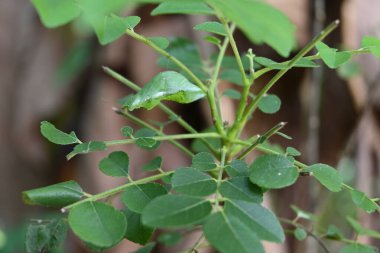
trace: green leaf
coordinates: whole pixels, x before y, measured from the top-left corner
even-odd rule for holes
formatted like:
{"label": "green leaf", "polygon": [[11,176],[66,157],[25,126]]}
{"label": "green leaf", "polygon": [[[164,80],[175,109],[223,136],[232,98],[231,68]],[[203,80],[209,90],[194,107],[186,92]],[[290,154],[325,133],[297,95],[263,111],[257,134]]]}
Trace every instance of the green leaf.
{"label": "green leaf", "polygon": [[99,166],[100,169],[104,174],[115,177],[128,177],[129,169],[129,157],[125,152],[121,151],[114,151],[116,152],[112,152],[109,156],[105,158],[100,161]]}
{"label": "green leaf", "polygon": [[227,81],[233,84],[237,84],[238,85],[243,86],[243,81],[241,73],[238,69],[226,69],[221,72],[219,76],[220,79],[223,80]]}
{"label": "green leaf", "polygon": [[149,163],[143,166],[143,170],[146,171],[154,171],[160,169],[162,164],[162,157],[158,157],[160,156],[153,158]]}
{"label": "green leaf", "polygon": [[250,181],[262,187],[270,189],[277,189],[285,187],[293,184],[297,179],[299,174],[297,169],[286,157],[279,155],[262,155],[256,159],[250,167]]}
{"label": "green leaf", "polygon": [[364,227],[357,221],[351,217],[347,216],[347,220],[354,229],[359,235],[362,235],[371,237],[375,238],[380,239],[380,233],[374,230],[368,229]]}
{"label": "green leaf", "polygon": [[121,128],[121,132],[124,137],[129,137],[129,138],[133,137],[133,128],[129,126],[126,126]]}
{"label": "green leaf", "polygon": [[225,169],[227,173],[230,177],[248,177],[248,166],[245,161],[241,160],[233,160],[230,164],[225,167]]}
{"label": "green leaf", "polygon": [[156,243],[154,242],[152,242],[139,249],[133,252],[130,253],[151,253],[154,248],[156,245]]}
{"label": "green leaf", "polygon": [[133,97],[129,103],[125,105],[131,111],[135,109],[143,107],[147,109],[151,109],[160,103],[161,100],[167,100],[174,101],[180,103],[190,103],[199,99],[205,96],[205,94],[200,88],[193,84],[189,81],[182,75],[176,72],[172,71],[167,71],[159,74],[155,77],[149,82],[135,95]]}
{"label": "green leaf", "polygon": [[204,233],[207,239],[213,247],[222,253],[252,253],[253,248],[255,253],[264,253],[264,250],[257,236],[255,231],[253,230],[242,221],[241,222],[240,217],[228,216],[222,212],[218,212],[209,217],[203,227]]}
{"label": "green leaf", "polygon": [[71,152],[67,155],[67,159],[69,160],[75,156],[79,154],[86,154],[92,152],[99,151],[103,151],[107,149],[107,147],[105,143],[104,142],[96,141],[89,141],[91,142],[82,143],[75,146],[72,152]]}
{"label": "green leaf", "polygon": [[380,207],[373,201],[363,192],[356,190],[350,190],[351,196],[352,199],[356,206],[363,209],[364,210],[368,213],[372,213],[377,210],[380,210]]}
{"label": "green leaf", "polygon": [[138,213],[142,213],[147,204],[159,196],[168,194],[166,188],[161,185],[157,183],[149,183],[145,184],[140,184],[132,185],[125,190],[122,194],[122,200],[125,205],[131,210]]}
{"label": "green leaf", "polygon": [[253,231],[254,231],[260,239],[265,240],[281,243],[285,240],[284,232],[278,220],[274,214],[269,210],[256,203],[252,203],[238,200],[228,201],[225,204],[225,212],[228,217],[236,217]]}
{"label": "green leaf", "polygon": [[253,184],[249,181],[248,177],[237,177],[224,181],[223,181],[221,185],[219,190],[223,197],[233,200],[242,200],[250,202],[261,203],[263,200],[263,193],[262,189],[257,186]]}
{"label": "green leaf", "polygon": [[[254,60],[257,63],[265,67],[267,67],[271,69],[274,69],[279,70],[288,68],[288,62],[280,63],[279,63],[268,58],[262,57],[255,57]],[[301,58],[301,59],[296,62],[298,63],[295,63],[294,67],[307,68],[313,68],[318,67],[320,66],[313,61],[306,58]]]}
{"label": "green leaf", "polygon": [[127,230],[125,235],[125,239],[126,238],[131,241],[137,243],[141,245],[145,245],[150,239],[151,238],[154,231],[155,230],[151,228],[143,225],[141,221],[141,215],[132,211],[127,208],[123,211],[126,217],[128,226],[127,225]]}
{"label": "green leaf", "polygon": [[294,233],[295,238],[300,241],[304,241],[302,240],[306,239],[307,235],[307,233],[304,229],[300,228],[296,228],[293,233]]}
{"label": "green leaf", "polygon": [[328,227],[326,234],[326,238],[338,240],[345,238],[341,231],[334,225],[332,224],[331,223]]}
{"label": "green leaf", "polygon": [[154,131],[150,129],[146,128],[142,128],[135,132],[135,138],[138,138],[137,142],[136,140],[136,145],[137,145],[141,148],[149,150],[153,150],[157,149],[160,145],[160,142],[149,137],[152,137],[157,136],[157,133]]}
{"label": "green leaf", "polygon": [[239,91],[232,89],[227,89],[223,91],[223,96],[224,96],[228,97],[232,99],[239,100],[241,99],[241,93]]}
{"label": "green leaf", "polygon": [[208,21],[210,22],[206,22],[196,25],[194,28],[195,30],[207,32],[212,33],[223,36],[227,36],[227,34],[224,27],[221,23],[213,21]]}
{"label": "green leaf", "polygon": [[207,196],[215,192],[217,187],[216,181],[210,176],[193,168],[181,168],[176,170],[171,179],[173,189],[178,192],[186,195],[199,196]]}
{"label": "green leaf", "polygon": [[315,221],[319,218],[317,216],[312,213],[305,211],[294,205],[291,205],[291,209],[296,213],[298,219],[299,218],[307,220]]}
{"label": "green leaf", "polygon": [[167,38],[163,37],[148,37],[148,39],[160,48],[162,49],[166,49],[169,46],[170,42]]}
{"label": "green leaf", "polygon": [[145,208],[142,215],[142,220],[145,225],[152,227],[159,227],[163,228],[176,227],[183,227],[198,223],[204,220],[210,213],[212,209],[211,203],[207,200],[201,198],[189,196],[179,195],[165,195],[157,198],[150,202]]}
{"label": "green leaf", "polygon": [[317,42],[316,47],[322,59],[327,66],[334,69],[345,63],[350,60],[352,56],[351,53],[347,52],[338,52],[338,50],[334,48],[331,48],[327,45],[322,42]]}
{"label": "green leaf", "polygon": [[338,67],[337,72],[339,76],[340,77],[345,80],[347,80],[357,76],[361,74],[361,67],[359,63],[358,62],[350,61]]}
{"label": "green leaf", "polygon": [[214,14],[214,12],[210,7],[198,0],[189,0],[187,1],[182,1],[164,2],[162,3],[151,12],[151,15],[156,16],[154,15],[173,14],[199,14],[210,15]]}
{"label": "green leaf", "polygon": [[64,219],[57,219],[55,220],[41,221],[41,223],[33,223],[29,225],[26,232],[25,245],[26,252],[29,253],[43,252],[56,253],[60,252],[61,247],[65,239],[68,230],[68,226]]}
{"label": "green leaf", "polygon": [[203,37],[203,40],[210,43],[215,45],[218,46],[221,44],[221,40],[218,38],[214,36],[207,36]]}
{"label": "green leaf", "polygon": [[215,169],[217,166],[215,162],[214,158],[210,153],[206,152],[202,152],[193,156],[192,161],[192,167],[199,170],[204,171],[209,171]]}
{"label": "green leaf", "polygon": [[350,244],[343,247],[340,251],[340,253],[376,253],[379,251],[374,248],[366,245],[365,245],[357,243],[353,244]]}
{"label": "green leaf", "polygon": [[[188,39],[182,38],[174,38],[170,40],[170,44],[166,51],[173,56],[183,63],[198,77],[202,80],[205,80],[211,77],[204,71],[204,67],[197,45],[192,41]],[[180,68],[168,58],[163,56],[160,56],[157,62],[159,66],[165,69],[169,69],[177,71],[189,78],[189,76]]]}
{"label": "green leaf", "polygon": [[287,147],[286,149],[286,153],[291,156],[299,156],[301,155],[300,151],[299,151],[296,149],[292,147]]}
{"label": "green leaf", "polygon": [[69,134],[63,132],[59,130],[52,124],[46,121],[42,121],[40,127],[41,134],[47,139],[51,142],[56,144],[63,145],[73,144],[77,143],[81,143],[79,139],[77,137],[73,131]]}
{"label": "green leaf", "polygon": [[252,42],[259,44],[266,43],[274,49],[281,55],[285,57],[288,57],[291,51],[295,46],[296,42],[295,37],[295,27],[289,20],[285,14],[269,5],[261,1],[241,0],[230,1],[220,0],[207,0],[208,3],[212,5],[215,9],[219,11],[226,17],[237,25]]}
{"label": "green leaf", "polygon": [[380,58],[380,39],[375,37],[367,36],[362,39],[362,48],[370,50],[372,54],[379,58]]}
{"label": "green leaf", "polygon": [[98,247],[103,249],[110,248],[119,243],[124,237],[127,227],[127,221],[125,215],[111,206],[100,202],[86,202],[70,209],[68,218],[69,224],[75,235],[76,235],[83,241],[95,247]]}
{"label": "green leaf", "polygon": [[31,205],[39,205],[51,207],[62,207],[73,203],[79,200],[83,197],[84,193],[83,191],[77,182],[71,180],[71,181],[64,182],[40,188],[24,191],[22,194],[24,202]]}
{"label": "green leaf", "polygon": [[141,21],[140,17],[136,16],[131,16],[124,18],[118,16],[113,14],[100,18],[103,20],[103,25],[100,20],[95,22],[98,24],[94,26],[96,33],[101,44],[104,45],[108,44],[118,39],[125,34],[125,29],[132,29]]}
{"label": "green leaf", "polygon": [[177,232],[168,232],[170,233],[165,233],[160,235],[157,239],[157,241],[167,246],[172,246],[177,244],[181,241],[182,237],[182,234]]}
{"label": "green leaf", "polygon": [[42,22],[46,27],[51,28],[57,27],[65,24],[71,21],[77,17],[80,13],[80,9],[75,0],[67,0],[63,1],[59,0],[31,0],[38,13],[40,17]]}
{"label": "green leaf", "polygon": [[306,168],[305,171],[310,172],[311,172],[314,177],[323,185],[328,189],[333,192],[338,192],[340,191],[342,187],[343,181],[340,175],[337,170],[332,167],[328,165],[322,164],[316,164]]}
{"label": "green leaf", "polygon": [[267,94],[262,97],[258,104],[258,108],[263,112],[269,114],[273,114],[279,111],[281,107],[281,101],[279,97],[275,95],[269,94]]}

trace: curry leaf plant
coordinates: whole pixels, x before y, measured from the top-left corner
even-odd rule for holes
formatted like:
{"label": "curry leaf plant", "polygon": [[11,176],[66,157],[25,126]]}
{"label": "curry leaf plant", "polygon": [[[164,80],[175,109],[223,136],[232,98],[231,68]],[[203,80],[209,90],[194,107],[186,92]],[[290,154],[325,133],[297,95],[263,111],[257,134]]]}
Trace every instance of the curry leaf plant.
{"label": "curry leaf plant", "polygon": [[[333,192],[348,191],[353,203],[367,213],[379,212],[378,198],[372,198],[345,183],[336,169],[326,164],[304,164],[295,159],[302,153],[290,146],[282,151],[270,145],[271,136],[278,135],[291,138],[279,131],[285,127],[285,123],[281,122],[263,132],[244,139],[241,134],[257,109],[266,114],[274,114],[280,110],[281,102],[279,97],[270,93],[271,88],[292,68],[315,68],[324,63],[331,68],[336,68],[350,60],[354,56],[365,53],[379,56],[380,39],[365,36],[360,49],[348,51],[340,51],[322,42],[339,25],[339,21],[334,21],[291,58],[281,62],[261,57],[259,51],[240,52],[234,38],[234,31],[240,29],[253,43],[270,45],[281,56],[288,57],[295,48],[295,27],[284,14],[263,1],[255,0],[190,0],[186,1],[110,0],[31,0],[46,27],[56,27],[67,23],[81,15],[90,23],[102,44],[109,43],[122,36],[129,36],[146,45],[158,55],[158,65],[165,69],[141,87],[107,67],[103,67],[105,72],[134,91],[121,100],[120,106],[110,113],[118,113],[140,129],[135,129],[127,125],[120,130],[120,140],[80,140],[74,132],[66,133],[47,121],[41,122],[41,134],[55,144],[72,146],[68,159],[91,152],[103,151],[112,146],[134,145],[148,151],[159,149],[161,142],[170,142],[187,156],[191,162],[178,168],[163,167],[165,157],[156,157],[142,166],[141,171],[149,171],[149,177],[131,178],[129,163],[135,158],[122,151],[114,151],[100,161],[99,170],[107,176],[124,178],[126,183],[103,192],[90,195],[74,180],[23,192],[23,198],[27,204],[59,208],[62,213],[62,220],[85,245],[94,250],[106,250],[125,240],[141,244],[142,248],[135,252],[151,252],[157,244],[172,245],[163,239],[174,234],[180,237],[190,231],[199,231],[201,235],[190,248],[184,248],[181,252],[195,252],[204,247],[209,247],[223,253],[248,253],[265,252],[263,241],[283,243],[286,237],[282,225],[293,226],[291,232],[299,241],[309,237],[316,239],[325,252],[329,252],[323,240],[341,240],[341,252],[377,252],[372,247],[346,237],[334,226],[316,231],[305,227],[303,220],[312,224],[316,221],[315,215],[294,206],[295,220],[288,220],[277,216],[276,211],[263,206],[263,199],[268,192],[291,186],[303,176],[310,176],[319,182],[318,186]],[[191,40],[182,38],[148,37],[137,32],[138,26],[144,23],[138,16],[117,16],[118,12],[131,4],[158,3],[151,15],[207,15],[209,21],[195,25],[194,32],[206,32],[210,35],[206,40],[214,44],[217,54],[203,60],[196,45]],[[45,251],[53,252],[62,242],[67,229],[58,228],[55,220],[31,228],[26,239],[27,252]],[[168,100],[186,105],[203,99],[208,105],[213,124],[203,132],[199,132],[166,104]],[[225,124],[221,113],[222,107],[218,87],[220,80],[226,80],[236,85],[220,93],[238,102],[234,121]],[[134,116],[135,110],[149,110],[154,108],[168,114],[169,122],[154,122]],[[350,216],[348,221],[357,233],[378,238],[380,233],[366,228]],[[261,90],[252,90],[252,85],[266,73],[273,75]],[[187,132],[169,135],[165,133],[165,126],[175,122]],[[170,233],[159,237],[158,242],[152,239],[153,233],[161,229],[170,229]],[[112,197],[118,197],[123,205],[116,207],[106,200]],[[261,154],[248,164],[246,158],[254,151]],[[193,145],[189,147],[182,144],[184,139],[193,139]],[[225,54],[229,48],[233,55]],[[310,53],[316,47],[317,54]]]}

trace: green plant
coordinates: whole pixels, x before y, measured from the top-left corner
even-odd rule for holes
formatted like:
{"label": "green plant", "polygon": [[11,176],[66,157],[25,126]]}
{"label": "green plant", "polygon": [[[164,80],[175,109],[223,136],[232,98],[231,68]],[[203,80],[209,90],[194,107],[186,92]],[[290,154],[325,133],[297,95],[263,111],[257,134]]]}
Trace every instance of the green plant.
{"label": "green plant", "polygon": [[[290,60],[279,63],[266,58],[257,56],[250,50],[242,57],[232,35],[236,27],[240,29],[256,44],[266,43],[283,56],[287,57],[295,45],[294,34],[295,28],[283,14],[261,1],[236,0],[148,1],[132,1],[128,3],[162,2],[153,10],[152,15],[175,14],[203,14],[213,16],[218,20],[197,25],[194,29],[208,32],[214,35],[204,38],[215,45],[219,51],[216,57],[211,57],[212,67],[203,65],[196,47],[192,42],[185,39],[170,40],[163,37],[146,37],[134,30],[141,20],[137,16],[121,17],[111,14],[123,6],[125,1],[103,1],[85,0],[58,1],[32,0],[44,24],[51,27],[67,23],[82,13],[92,26],[102,44],[109,43],[125,34],[147,45],[159,54],[158,64],[168,70],[158,74],[142,88],[105,66],[104,71],[138,93],[123,98],[121,108],[114,110],[142,128],[136,131],[130,126],[123,127],[120,132],[125,138],[119,140],[82,142],[74,132],[66,133],[57,129],[50,122],[41,122],[41,134],[51,142],[61,145],[75,145],[68,159],[80,154],[104,150],[111,146],[135,144],[144,149],[151,150],[158,148],[160,141],[168,141],[192,158],[192,164],[182,168],[174,168],[165,172],[161,168],[162,157],[157,157],[142,169],[157,172],[152,176],[133,180],[129,174],[129,156],[121,151],[113,152],[99,163],[99,168],[104,174],[115,177],[124,177],[128,182],[118,187],[93,195],[86,193],[74,180],[23,192],[25,203],[60,208],[63,214],[69,213],[67,218],[34,224],[28,229],[27,244],[28,252],[55,252],[63,240],[68,226],[86,245],[95,250],[109,249],[125,239],[144,245],[144,250],[138,252],[151,252],[156,242],[149,242],[153,231],[161,228],[176,229],[158,239],[160,243],[174,244],[183,233],[195,230],[204,231],[192,248],[182,252],[195,252],[202,247],[210,246],[224,253],[264,252],[261,241],[265,240],[280,243],[285,240],[285,234],[280,222],[294,226],[294,235],[299,241],[309,236],[314,237],[325,251],[329,252],[322,240],[326,239],[342,241],[345,245],[340,252],[377,252],[371,247],[347,238],[334,226],[318,231],[308,230],[299,220],[315,221],[315,216],[295,207],[296,218],[292,220],[280,219],[271,211],[261,205],[265,193],[272,189],[280,189],[294,184],[300,175],[311,175],[331,192],[348,191],[357,206],[369,213],[379,211],[378,199],[371,199],[361,192],[344,183],[338,171],[325,164],[306,165],[295,159],[301,153],[292,147],[281,150],[272,148],[268,140],[274,135],[287,136],[279,131],[286,125],[281,122],[263,134],[244,139],[239,138],[247,122],[256,110],[271,114],[279,110],[281,102],[277,96],[268,93],[281,77],[294,67],[314,68],[320,66],[315,62],[321,59],[329,68],[336,68],[347,62],[353,55],[371,53],[380,58],[380,40],[372,37],[363,38],[362,48],[351,51],[339,51],[324,44],[322,40],[338,26],[338,21],[332,23]],[[214,124],[208,131],[200,133],[162,102],[166,99],[180,103],[189,103],[201,99],[207,99]],[[151,109],[157,107],[168,115],[171,122],[176,122],[190,133],[169,135],[164,133],[165,122],[157,127],[133,115],[131,111],[141,108]],[[240,101],[235,120],[229,123],[223,122],[220,105],[220,96],[227,96]],[[357,234],[380,238],[379,232],[366,229],[349,216],[348,220]],[[251,88],[255,81],[268,72],[275,72],[272,78],[258,93],[253,93]],[[120,197],[125,206],[125,210],[118,210],[102,200],[116,195]],[[218,94],[217,87],[220,79],[231,81],[237,85],[235,89],[225,90],[222,95]],[[243,160],[253,149],[264,153],[249,165]],[[177,142],[183,139],[194,139],[197,152]],[[314,55],[307,55],[315,46],[319,52]],[[233,56],[225,55],[228,47],[232,48]]]}

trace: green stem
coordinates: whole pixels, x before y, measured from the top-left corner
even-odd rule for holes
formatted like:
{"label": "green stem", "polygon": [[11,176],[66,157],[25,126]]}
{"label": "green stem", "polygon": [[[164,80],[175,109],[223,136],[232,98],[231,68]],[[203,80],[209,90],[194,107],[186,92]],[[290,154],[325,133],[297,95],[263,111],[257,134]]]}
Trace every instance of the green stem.
{"label": "green stem", "polygon": [[[187,134],[167,135],[157,136],[147,137],[149,138],[158,141],[165,141],[178,140],[187,139],[208,138],[220,138],[220,135],[216,133],[199,133],[195,134]],[[122,145],[127,144],[135,143],[138,139],[139,138],[136,138],[132,139],[115,140],[111,141],[105,141],[106,146]]]}
{"label": "green stem", "polygon": [[221,183],[223,179],[224,167],[225,167],[226,155],[227,151],[225,146],[223,147],[222,148],[220,163],[219,172],[217,180],[217,188],[215,196],[215,207],[218,208],[219,208],[219,197],[220,193],[219,190]]}
{"label": "green stem", "polygon": [[[133,116],[132,114],[127,111],[123,111],[116,109],[115,110],[116,112],[122,115],[130,120],[136,124],[149,129],[153,131],[161,137],[165,136],[165,135],[161,130],[157,129],[146,122],[142,120],[137,117]],[[192,157],[194,154],[187,148],[178,142],[173,139],[171,139],[167,140],[186,154]],[[127,144],[129,143],[125,143],[123,144]]]}
{"label": "green stem", "polygon": [[316,37],[305,47],[291,60],[289,62],[286,69],[280,70],[266,85],[259,93],[248,107],[241,120],[237,121],[231,130],[229,136],[233,138],[239,135],[241,130],[245,125],[249,117],[254,111],[257,107],[259,102],[262,98],[273,86],[283,76],[305,55],[314,48],[317,43],[322,40],[334,30],[338,26],[339,22],[338,20],[332,23],[325,29]]}
{"label": "green stem", "polygon": [[92,197],[87,198],[74,203],[63,208],[61,210],[63,213],[72,208],[86,202],[95,201],[117,194],[123,191],[127,188],[131,186],[136,185],[143,184],[155,181],[172,174],[175,171],[171,171],[164,173],[155,175],[138,180],[131,182],[129,182],[125,184],[115,188],[106,191],[92,196]]}
{"label": "green stem", "polygon": [[[177,114],[164,104],[161,103],[157,105],[160,109],[172,118],[174,118],[177,123],[183,127],[183,128],[191,133],[198,133],[191,125],[184,120]],[[107,67],[103,67],[103,70],[108,74],[128,87],[137,92],[141,90],[141,88],[137,85],[124,77],[111,69]],[[208,141],[203,138],[200,139],[215,156],[218,157],[219,155],[218,151],[213,147],[212,147]]]}
{"label": "green stem", "polygon": [[282,122],[278,124],[264,134],[258,138],[257,138],[255,142],[253,143],[241,153],[238,157],[238,159],[243,159],[253,150],[260,144],[261,144],[267,140],[273,135],[283,128],[286,124],[285,122]]}

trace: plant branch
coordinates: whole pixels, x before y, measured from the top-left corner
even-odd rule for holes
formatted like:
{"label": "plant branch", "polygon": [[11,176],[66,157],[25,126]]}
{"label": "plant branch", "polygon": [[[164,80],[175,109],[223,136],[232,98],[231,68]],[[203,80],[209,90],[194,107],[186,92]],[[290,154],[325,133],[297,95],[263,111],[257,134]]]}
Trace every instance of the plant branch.
{"label": "plant branch", "polygon": [[[136,124],[149,129],[153,131],[159,135],[160,137],[164,137],[165,135],[161,130],[157,129],[139,118],[134,116],[130,113],[129,112],[120,110],[115,108],[115,112],[116,112],[129,119]],[[186,154],[192,157],[194,155],[193,152],[178,142],[173,139],[169,139],[167,140]],[[123,144],[127,144],[129,143],[125,143]],[[106,144],[107,146],[107,141]]]}
{"label": "plant branch", "polygon": [[245,125],[249,117],[254,111],[257,107],[259,102],[262,98],[273,86],[282,77],[305,55],[314,48],[317,43],[322,40],[334,30],[335,30],[339,23],[339,21],[337,20],[332,23],[325,29],[316,37],[305,47],[287,64],[287,68],[279,71],[266,85],[258,94],[252,102],[248,107],[243,116],[241,120],[236,123],[231,130],[229,135],[233,138],[239,135],[240,132]]}
{"label": "plant branch", "polygon": [[[160,102],[158,105],[159,108],[168,115],[172,118],[174,118],[177,123],[183,127],[183,128],[191,133],[198,133],[193,127],[180,116],[168,107]],[[133,90],[138,92],[142,89],[137,85],[124,77],[118,73],[107,67],[103,67],[103,70],[112,77]],[[215,148],[211,146],[209,142],[203,138],[201,138],[200,141],[207,146],[207,147],[217,158],[219,155],[218,151]]]}
{"label": "plant branch", "polygon": [[225,146],[223,147],[222,147],[220,163],[219,170],[219,172],[217,180],[217,189],[215,195],[215,207],[218,208],[219,208],[219,190],[223,177],[225,163],[226,159],[226,155],[227,151]]}
{"label": "plant branch", "polygon": [[141,179],[131,182],[129,182],[125,184],[111,189],[98,194],[94,195],[93,196],[79,201],[65,207],[61,209],[63,213],[72,208],[86,202],[95,201],[117,194],[123,191],[127,188],[131,186],[136,185],[143,184],[155,181],[167,176],[171,175],[175,171],[171,171],[167,172],[155,175]]}

